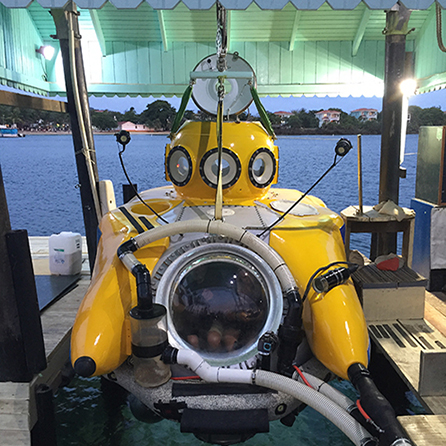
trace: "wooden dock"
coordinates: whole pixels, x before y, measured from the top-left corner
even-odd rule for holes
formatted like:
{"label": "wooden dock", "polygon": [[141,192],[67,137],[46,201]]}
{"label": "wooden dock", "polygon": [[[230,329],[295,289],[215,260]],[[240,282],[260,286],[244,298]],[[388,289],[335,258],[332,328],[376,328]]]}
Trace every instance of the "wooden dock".
{"label": "wooden dock", "polygon": [[[446,444],[446,326],[446,294],[438,292],[432,293],[426,291],[425,302],[425,316],[423,321],[413,321],[408,325],[410,334],[421,342],[414,347],[407,346],[408,353],[401,353],[401,349],[391,344],[384,348],[384,352],[396,370],[427,411],[426,415],[405,416],[397,417],[415,446],[442,446]],[[415,330],[410,330],[411,325]]]}
{"label": "wooden dock", "polygon": [[[54,392],[61,382],[61,371],[68,360],[71,330],[78,308],[89,285],[89,270],[88,261],[84,261],[81,276],[76,287],[42,311],[41,318],[47,363],[47,368],[35,377],[31,383],[0,383],[0,445],[5,446],[29,446],[31,442],[31,431],[37,420],[37,410],[35,396],[35,391],[41,383],[49,386]],[[30,241],[35,275],[49,275],[48,237],[30,237]],[[83,254],[87,255],[84,246]]]}

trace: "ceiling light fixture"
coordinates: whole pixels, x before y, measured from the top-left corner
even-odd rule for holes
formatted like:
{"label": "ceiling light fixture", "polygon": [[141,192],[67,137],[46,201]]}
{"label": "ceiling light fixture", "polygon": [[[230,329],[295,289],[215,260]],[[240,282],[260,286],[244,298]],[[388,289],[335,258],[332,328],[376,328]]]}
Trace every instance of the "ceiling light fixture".
{"label": "ceiling light fixture", "polygon": [[46,60],[50,60],[53,58],[55,50],[54,47],[53,47],[49,45],[43,45],[45,46],[40,46],[37,50],[36,48],[36,52],[42,55]]}

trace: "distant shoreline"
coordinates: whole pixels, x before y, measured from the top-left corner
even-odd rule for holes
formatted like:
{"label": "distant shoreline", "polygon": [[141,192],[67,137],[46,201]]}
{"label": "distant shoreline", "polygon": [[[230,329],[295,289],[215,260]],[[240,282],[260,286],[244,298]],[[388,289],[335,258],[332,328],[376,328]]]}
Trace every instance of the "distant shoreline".
{"label": "distant shoreline", "polygon": [[[32,135],[55,135],[53,136],[62,135],[70,135],[73,133],[70,131],[31,131],[28,130],[24,131],[19,131],[19,133],[25,136]],[[131,135],[139,134],[150,135],[169,135],[169,132],[130,132]],[[118,132],[116,131],[93,131],[93,135],[113,135]]]}

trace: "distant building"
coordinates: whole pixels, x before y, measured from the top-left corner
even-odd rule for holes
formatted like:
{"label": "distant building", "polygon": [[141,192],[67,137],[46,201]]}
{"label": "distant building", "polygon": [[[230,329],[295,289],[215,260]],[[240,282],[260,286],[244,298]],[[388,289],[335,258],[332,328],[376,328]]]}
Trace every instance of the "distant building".
{"label": "distant building", "polygon": [[287,118],[293,115],[293,113],[291,112],[282,111],[281,111],[274,112],[274,115],[276,115],[282,118]]}
{"label": "distant building", "polygon": [[350,115],[358,119],[360,119],[366,121],[376,120],[378,116],[378,110],[375,109],[361,108],[360,109],[354,110],[350,113]]}
{"label": "distant building", "polygon": [[329,109],[327,110],[323,110],[316,113],[315,114],[319,121],[319,127],[321,127],[323,123],[334,122],[339,123],[340,119],[341,112],[337,110],[333,110]]}
{"label": "distant building", "polygon": [[281,120],[281,124],[285,124],[287,118],[288,119],[291,115],[292,117],[293,113],[284,111],[277,111],[279,112],[274,112],[274,115],[279,116]]}
{"label": "distant building", "polygon": [[144,124],[135,124],[129,121],[125,121],[127,122],[118,122],[118,129],[121,130],[125,130],[129,132],[149,132],[154,130],[155,129],[149,127]]}

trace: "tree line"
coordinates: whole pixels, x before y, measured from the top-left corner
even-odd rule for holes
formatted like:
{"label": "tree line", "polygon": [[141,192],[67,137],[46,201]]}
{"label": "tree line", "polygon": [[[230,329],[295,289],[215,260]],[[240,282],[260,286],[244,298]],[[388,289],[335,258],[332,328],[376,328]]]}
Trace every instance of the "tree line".
{"label": "tree line", "polygon": [[[289,117],[283,117],[267,112],[276,134],[380,134],[382,125],[382,114],[378,113],[378,119],[370,121],[358,119],[339,109],[331,108],[340,112],[340,122],[328,122],[319,127],[319,122],[316,116],[317,110],[308,111],[303,108],[299,110],[294,110]],[[132,107],[124,113],[113,111],[91,109],[91,122],[96,129],[104,131],[112,131],[117,128],[119,122],[129,121],[135,124],[143,124],[155,131],[170,131],[176,114],[177,110],[166,101],[162,100],[156,100],[146,106],[144,111],[139,113]],[[15,124],[21,131],[54,131],[70,129],[70,119],[67,113],[50,112],[7,106],[0,106],[0,124]],[[446,125],[446,114],[438,107],[423,108],[416,106],[409,106],[407,133],[418,133],[420,126],[431,126]],[[205,113],[186,110],[184,120],[211,120],[215,118]],[[243,121],[250,121],[259,120],[258,116],[243,112],[236,118]]]}

